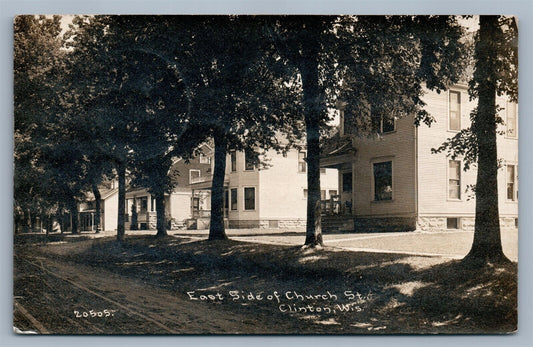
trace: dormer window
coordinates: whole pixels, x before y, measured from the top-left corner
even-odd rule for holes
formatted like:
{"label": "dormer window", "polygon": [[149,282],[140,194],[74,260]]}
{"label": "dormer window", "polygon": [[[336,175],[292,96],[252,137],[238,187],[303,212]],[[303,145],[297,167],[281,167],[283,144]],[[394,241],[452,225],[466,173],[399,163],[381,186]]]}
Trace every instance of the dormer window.
{"label": "dormer window", "polygon": [[207,156],[203,154],[200,154],[199,161],[202,164],[210,164],[211,162],[211,157]]}

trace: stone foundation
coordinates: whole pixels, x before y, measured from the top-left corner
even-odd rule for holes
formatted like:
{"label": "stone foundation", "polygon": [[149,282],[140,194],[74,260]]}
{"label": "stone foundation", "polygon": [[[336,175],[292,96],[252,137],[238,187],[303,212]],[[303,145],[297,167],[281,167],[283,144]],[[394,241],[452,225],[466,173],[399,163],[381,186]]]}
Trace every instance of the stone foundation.
{"label": "stone foundation", "polygon": [[285,220],[228,220],[228,228],[233,229],[247,229],[258,228],[262,229],[271,228],[285,228],[289,229],[294,228],[301,228],[306,226],[306,221],[303,219],[289,219]]}
{"label": "stone foundation", "polygon": [[372,218],[357,218],[356,216],[354,223],[354,231],[359,233],[374,232],[397,232],[412,231],[416,230],[416,217],[394,217]]}
{"label": "stone foundation", "polygon": [[502,217],[504,218],[500,218],[500,226],[501,230],[516,230],[518,225],[518,222],[517,217]]}
{"label": "stone foundation", "polygon": [[[464,217],[450,216],[448,217],[418,217],[416,225],[416,230],[422,232],[440,232],[457,230],[468,231],[475,231],[475,217]],[[515,221],[516,218],[512,217],[501,217],[500,220],[500,226],[501,230],[516,230]],[[448,229],[447,224],[447,218],[458,218],[458,229]]]}
{"label": "stone foundation", "polygon": [[279,220],[278,223],[278,227],[281,228],[299,228],[306,227],[306,220],[304,219],[294,219],[292,220]]}

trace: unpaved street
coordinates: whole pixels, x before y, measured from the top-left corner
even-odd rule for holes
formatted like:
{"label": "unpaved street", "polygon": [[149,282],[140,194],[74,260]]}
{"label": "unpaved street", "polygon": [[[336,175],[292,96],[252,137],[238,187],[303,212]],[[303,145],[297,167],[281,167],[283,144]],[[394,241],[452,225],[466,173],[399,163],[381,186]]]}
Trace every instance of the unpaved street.
{"label": "unpaved street", "polygon": [[35,331],[39,333],[80,334],[157,334],[246,333],[260,333],[266,331],[275,331],[277,323],[268,317],[238,312],[219,311],[210,306],[196,304],[171,291],[161,289],[139,280],[134,280],[99,268],[91,267],[54,260],[49,257],[31,255],[21,251],[15,258],[14,287],[14,320],[16,327],[24,331]]}

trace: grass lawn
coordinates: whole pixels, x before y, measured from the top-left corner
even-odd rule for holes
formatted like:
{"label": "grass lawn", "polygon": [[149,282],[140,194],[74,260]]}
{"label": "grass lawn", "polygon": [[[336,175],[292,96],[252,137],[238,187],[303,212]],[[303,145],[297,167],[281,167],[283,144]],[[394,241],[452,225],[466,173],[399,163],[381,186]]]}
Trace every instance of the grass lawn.
{"label": "grass lawn", "polygon": [[[481,269],[467,268],[458,261],[439,257],[413,256],[402,254],[356,252],[329,247],[321,249],[303,249],[299,246],[260,244],[232,240],[211,242],[203,240],[168,237],[156,240],[153,236],[128,236],[124,244],[117,243],[112,237],[37,246],[26,245],[24,249],[63,261],[71,262],[97,269],[104,269],[173,293],[177,300],[185,300],[199,308],[225,313],[229,316],[238,314],[250,317],[267,317],[271,325],[265,325],[263,333],[451,333],[506,333],[515,331],[517,324],[517,264],[499,267],[488,266]],[[200,300],[202,294],[206,300]]]}

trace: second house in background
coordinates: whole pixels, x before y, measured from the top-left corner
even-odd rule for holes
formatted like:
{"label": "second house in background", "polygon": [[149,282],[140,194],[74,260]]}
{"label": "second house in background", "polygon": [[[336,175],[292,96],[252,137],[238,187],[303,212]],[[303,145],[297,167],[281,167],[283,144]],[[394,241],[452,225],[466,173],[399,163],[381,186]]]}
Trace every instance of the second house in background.
{"label": "second house in background", "polygon": [[[280,154],[270,150],[261,159],[268,163],[268,168],[259,169],[252,159],[243,152],[231,151],[227,158],[226,171],[224,183],[224,218],[228,228],[279,228],[302,227],[306,225],[307,202],[307,167],[305,151],[292,150],[285,154]],[[197,216],[198,227],[204,227],[208,219],[204,208],[208,208],[209,193],[211,186],[211,179],[198,179],[198,183],[194,181],[191,185],[193,196],[193,214]],[[328,200],[338,195],[338,173],[336,169],[321,169],[321,200]]]}

